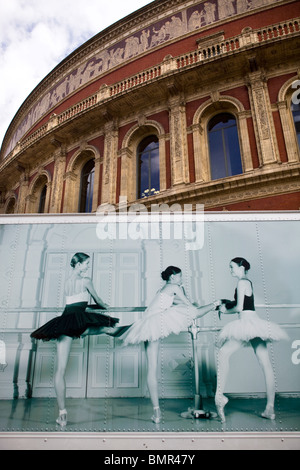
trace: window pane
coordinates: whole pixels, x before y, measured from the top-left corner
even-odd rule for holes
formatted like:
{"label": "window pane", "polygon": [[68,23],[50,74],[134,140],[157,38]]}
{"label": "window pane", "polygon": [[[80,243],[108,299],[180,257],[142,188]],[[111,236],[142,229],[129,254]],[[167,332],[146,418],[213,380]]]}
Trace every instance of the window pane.
{"label": "window pane", "polygon": [[84,166],[81,173],[80,201],[79,204],[79,212],[84,213],[82,212],[88,213],[92,211],[93,194],[94,184],[94,161],[90,159]]}
{"label": "window pane", "polygon": [[243,173],[242,172],[242,167],[239,143],[236,121],[233,115],[226,113],[222,113],[213,117],[208,124],[208,135],[210,159],[211,171],[211,177],[213,180]]}
{"label": "window pane", "polygon": [[94,167],[87,177],[87,194],[86,199],[85,212],[89,213],[90,212],[92,211],[93,196],[94,178]]}
{"label": "window pane", "polygon": [[299,149],[300,147],[300,105],[298,104],[292,104],[292,110],[293,118],[295,126],[297,138]]}
{"label": "window pane", "polygon": [[47,186],[45,185],[42,190],[41,192],[39,205],[38,212],[39,213],[44,213],[45,209],[46,195],[47,190]]}
{"label": "window pane", "polygon": [[140,192],[139,197],[142,197],[146,195],[145,191],[149,190],[149,156],[148,152],[145,152],[140,155]]}
{"label": "window pane", "polygon": [[150,136],[142,140],[138,148],[138,197],[141,198],[150,196],[159,192],[159,145],[158,140],[156,136]]}
{"label": "window pane", "polygon": [[15,209],[15,199],[11,199],[8,204],[6,211],[6,214],[13,214]]}
{"label": "window pane", "polygon": [[224,151],[223,145],[222,132],[213,132],[209,134],[210,164],[211,162],[211,179],[218,179],[224,177],[226,174],[225,160]]}
{"label": "window pane", "polygon": [[159,191],[160,186],[159,175],[159,150],[157,146],[156,148],[151,151],[151,185],[150,189],[151,189],[153,193],[155,191],[152,190]]}
{"label": "window pane", "polygon": [[215,116],[209,121],[208,128],[209,132],[212,131],[217,131],[217,130],[226,128],[236,124],[235,117],[228,113],[222,113]]}
{"label": "window pane", "polygon": [[230,127],[224,130],[224,139],[226,152],[227,170],[227,176],[240,174],[242,173],[242,169],[240,151],[237,130],[235,125],[234,127]]}

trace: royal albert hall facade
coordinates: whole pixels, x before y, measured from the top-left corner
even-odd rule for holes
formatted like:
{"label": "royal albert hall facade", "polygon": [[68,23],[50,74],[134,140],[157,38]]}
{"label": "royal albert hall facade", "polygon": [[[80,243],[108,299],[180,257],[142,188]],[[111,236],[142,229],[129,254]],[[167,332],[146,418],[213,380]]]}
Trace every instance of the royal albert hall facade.
{"label": "royal albert hall facade", "polygon": [[299,0],[156,0],[96,35],[63,60],[33,91],[22,105],[9,126],[2,144],[0,162],[0,214],[96,212],[100,205],[141,202],[145,204],[203,204],[206,210],[252,211],[261,210],[300,210],[300,93],[300,61]]}

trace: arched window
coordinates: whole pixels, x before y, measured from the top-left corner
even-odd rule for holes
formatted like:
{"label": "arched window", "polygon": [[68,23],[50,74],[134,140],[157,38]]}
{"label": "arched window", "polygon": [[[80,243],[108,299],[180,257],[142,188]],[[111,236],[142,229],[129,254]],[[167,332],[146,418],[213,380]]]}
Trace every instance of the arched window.
{"label": "arched window", "polygon": [[45,211],[46,194],[47,192],[47,185],[44,185],[41,192],[40,197],[38,211],[38,213],[44,213]]}
{"label": "arched window", "polygon": [[93,160],[89,160],[84,166],[81,173],[80,195],[79,202],[79,212],[84,213],[88,213],[92,212],[93,194],[94,181],[94,177],[95,165]]}
{"label": "arched window", "polygon": [[140,143],[138,147],[137,153],[138,163],[138,182],[137,186],[138,190],[137,193],[138,198],[147,197],[158,193],[160,189],[159,166],[159,145],[158,138],[154,134],[143,139]]}
{"label": "arched window", "polygon": [[15,210],[15,202],[16,202],[14,198],[11,198],[9,201],[8,205],[7,203],[6,214],[13,214]]}
{"label": "arched window", "polygon": [[299,148],[300,148],[300,104],[296,104],[292,103],[292,107],[291,107],[294,123],[296,132],[297,140]]}
{"label": "arched window", "polygon": [[235,117],[229,113],[222,113],[215,116],[209,121],[208,126],[209,153],[210,157],[211,179],[214,180],[243,173],[237,127]]}

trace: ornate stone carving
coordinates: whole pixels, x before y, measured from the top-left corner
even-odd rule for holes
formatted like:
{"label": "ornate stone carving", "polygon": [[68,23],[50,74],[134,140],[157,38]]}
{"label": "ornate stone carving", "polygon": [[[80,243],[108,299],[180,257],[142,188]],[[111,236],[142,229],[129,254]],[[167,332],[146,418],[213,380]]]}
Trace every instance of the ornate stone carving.
{"label": "ornate stone carving", "polygon": [[261,70],[253,72],[248,75],[249,82],[248,84],[250,91],[250,96],[253,112],[253,116],[255,127],[257,143],[258,146],[261,165],[266,165],[279,162],[279,158],[277,145],[275,137],[275,133],[270,101],[266,84],[266,80]]}
{"label": "ornate stone carving", "polygon": [[171,161],[172,181],[172,185],[182,184],[188,182],[188,170],[187,147],[187,137],[185,107],[182,97],[179,95],[169,100],[170,110],[169,109],[170,129]]}
{"label": "ornate stone carving", "polygon": [[102,196],[101,200],[102,204],[106,203],[110,204],[114,204],[116,200],[116,168],[117,156],[118,134],[118,129],[116,121],[111,121],[105,124],[105,140],[104,144],[103,167],[103,179]]}

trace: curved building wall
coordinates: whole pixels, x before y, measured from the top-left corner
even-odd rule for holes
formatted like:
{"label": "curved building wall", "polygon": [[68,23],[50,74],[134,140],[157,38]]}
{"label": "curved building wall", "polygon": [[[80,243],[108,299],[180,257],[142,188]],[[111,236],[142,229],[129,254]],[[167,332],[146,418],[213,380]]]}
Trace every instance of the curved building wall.
{"label": "curved building wall", "polygon": [[[191,2],[170,0],[154,2],[112,26],[84,44],[54,69],[28,97],[11,123],[2,145],[0,169],[1,213],[28,213],[43,212],[49,213],[95,211],[100,204],[116,204],[125,200],[130,203],[143,199],[144,204],[157,203],[203,204],[209,210],[231,210],[300,209],[299,185],[298,100],[295,94],[299,78],[299,5],[297,1],[254,0],[246,2],[240,0]],[[141,180],[145,168],[155,157],[159,167],[156,172],[156,188],[151,187],[152,170],[148,169],[149,185],[143,193]],[[158,142],[158,154],[150,159],[138,150],[146,139]],[[82,192],[88,189],[94,187],[88,204],[82,204]],[[84,177],[82,172],[91,159],[94,163],[93,173]],[[217,160],[220,151],[222,164]]]}

